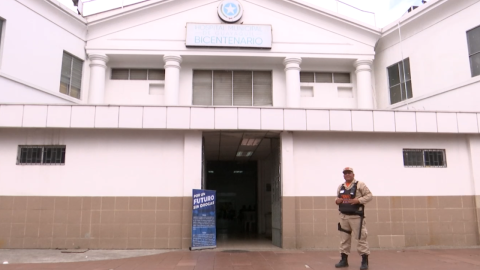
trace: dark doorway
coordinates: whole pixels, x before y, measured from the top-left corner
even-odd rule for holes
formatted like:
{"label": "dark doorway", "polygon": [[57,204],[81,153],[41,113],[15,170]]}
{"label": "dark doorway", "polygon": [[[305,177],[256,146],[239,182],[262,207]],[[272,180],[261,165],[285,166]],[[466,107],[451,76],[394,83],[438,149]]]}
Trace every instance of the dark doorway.
{"label": "dark doorway", "polygon": [[253,161],[242,162],[236,161],[211,161],[207,163],[207,189],[212,190],[216,190],[217,198],[217,233],[218,237],[232,237],[233,235],[252,234],[257,232],[257,162]]}
{"label": "dark doorway", "polygon": [[280,133],[271,131],[253,132],[212,131],[203,133],[203,161],[202,188],[216,191],[217,197],[216,213],[217,243],[217,248],[270,248],[281,247],[281,204],[280,157]]}

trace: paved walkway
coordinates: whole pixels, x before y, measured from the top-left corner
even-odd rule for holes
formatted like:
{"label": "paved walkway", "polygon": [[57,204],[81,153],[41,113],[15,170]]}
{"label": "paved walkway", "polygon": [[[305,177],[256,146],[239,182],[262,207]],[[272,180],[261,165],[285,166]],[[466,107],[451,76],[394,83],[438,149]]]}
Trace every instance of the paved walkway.
{"label": "paved walkway", "polygon": [[[45,270],[49,269],[74,270],[177,270],[297,270],[320,269],[335,269],[333,265],[339,261],[339,254],[334,251],[291,251],[287,250],[277,251],[255,251],[249,252],[229,250],[225,251],[177,251],[160,254],[139,257],[110,260],[64,263],[6,264],[0,265],[0,269],[30,270]],[[460,269],[464,270],[475,269],[480,269],[480,248],[471,249],[437,250],[411,250],[397,251],[393,250],[373,251],[370,257],[370,269],[374,270],[379,269],[395,270],[400,269],[418,270],[423,269],[453,270]],[[350,269],[359,269],[361,257],[356,253],[351,255],[349,259]]]}

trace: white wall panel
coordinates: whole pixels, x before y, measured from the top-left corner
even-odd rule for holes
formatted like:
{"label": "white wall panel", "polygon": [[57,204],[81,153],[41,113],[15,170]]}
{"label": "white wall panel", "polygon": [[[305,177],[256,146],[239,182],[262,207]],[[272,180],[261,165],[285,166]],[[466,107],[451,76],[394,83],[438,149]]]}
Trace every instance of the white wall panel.
{"label": "white wall panel", "polygon": [[[394,133],[386,134],[376,133],[356,133],[338,132],[333,135],[329,133],[299,132],[294,134],[293,150],[295,191],[295,196],[334,196],[338,185],[344,181],[341,169],[349,165],[355,169],[355,178],[365,182],[375,196],[422,196],[473,195],[472,180],[468,147],[465,137],[457,134],[447,134],[439,135],[407,133],[398,134]],[[446,149],[448,168],[404,168],[402,150],[405,148],[428,149]],[[402,183],[395,185],[392,189],[392,183]],[[456,182],[453,186],[452,181]]]}
{"label": "white wall panel", "polygon": [[284,128],[285,130],[298,131],[302,131],[307,129],[306,116],[306,111],[304,110],[288,109],[284,110],[284,123],[285,127]]}
{"label": "white wall panel", "polygon": [[339,111],[331,110],[330,113],[330,129],[333,131],[351,131],[352,129],[352,124],[351,119],[352,121],[351,115],[351,111]]}
{"label": "white wall panel", "polygon": [[416,132],[416,116],[414,112],[395,112],[395,119],[396,131],[399,132]]}
{"label": "white wall panel", "polygon": [[71,127],[74,128],[94,128],[95,122],[95,117],[96,107],[92,106],[73,106],[72,109]]}
{"label": "white wall panel", "polygon": [[352,111],[352,127],[353,131],[373,131],[373,112],[371,111]]}
{"label": "white wall panel", "polygon": [[437,118],[438,132],[443,133],[458,133],[457,113],[442,113],[438,112],[437,114]]}
{"label": "white wall panel", "polygon": [[[187,131],[184,136],[183,171],[183,196],[188,197],[192,195],[192,189],[201,189],[202,171],[202,131]],[[213,114],[212,117],[213,120]]]}
{"label": "white wall panel", "polygon": [[95,127],[98,128],[118,128],[119,120],[119,107],[115,106],[109,107],[98,106],[96,107],[95,118]]}
{"label": "white wall panel", "polygon": [[379,132],[395,132],[395,116],[394,112],[380,111],[375,111],[373,112],[374,122],[374,131]]}
{"label": "white wall panel", "polygon": [[479,133],[478,126],[477,114],[473,113],[457,113],[458,129],[460,134],[461,133]]}
{"label": "white wall panel", "polygon": [[46,127],[47,115],[47,111],[48,107],[45,105],[46,106],[29,105],[25,105],[24,107],[23,118],[23,127]]}
{"label": "white wall panel", "polygon": [[283,130],[284,128],[284,116],[283,109],[261,109],[261,129],[264,130]]}
{"label": "white wall panel", "polygon": [[161,129],[166,128],[166,108],[164,107],[144,107],[143,118],[143,128],[154,129]]}
{"label": "white wall panel", "polygon": [[215,127],[215,109],[213,108],[191,108],[191,121],[190,128],[193,129],[214,129]]}
{"label": "white wall panel", "polygon": [[167,110],[167,128],[174,129],[189,129],[190,127],[190,108],[182,107],[168,107]]}
{"label": "white wall panel", "polygon": [[260,129],[260,118],[261,120],[260,113],[260,109],[254,108],[250,109],[244,108],[238,108],[238,129]]}
{"label": "white wall panel", "polygon": [[70,127],[72,106],[48,106],[47,125],[47,127],[53,127],[68,128]]}
{"label": "white wall panel", "polygon": [[143,126],[143,107],[128,107],[122,106],[121,108],[120,106],[119,117],[119,128],[142,128]]}
{"label": "white wall panel", "polygon": [[18,105],[0,105],[0,126],[3,127],[21,127],[22,125],[24,106]]}
{"label": "white wall panel", "polygon": [[237,129],[238,127],[238,121],[237,108],[215,108],[215,129]]}
{"label": "white wall panel", "polygon": [[417,128],[416,128],[418,132],[431,132],[435,133],[438,131],[437,126],[437,120],[436,113],[430,112],[416,112],[416,122]]}
{"label": "white wall panel", "polygon": [[306,110],[307,126],[307,130],[316,131],[326,131],[330,130],[330,112],[327,110]]}
{"label": "white wall panel", "polygon": [[[184,196],[184,188],[199,186],[201,162],[201,136],[195,135],[192,140],[185,141],[184,132],[178,131],[152,130],[72,129],[6,129],[0,132],[0,184],[0,195],[45,196]],[[67,144],[66,162],[65,166],[37,166],[31,165],[17,166],[15,162],[18,146],[24,144],[53,144]],[[184,187],[184,154],[189,155],[186,160],[194,165],[192,173],[198,176],[189,180],[189,184]],[[184,153],[184,143],[188,146]]]}

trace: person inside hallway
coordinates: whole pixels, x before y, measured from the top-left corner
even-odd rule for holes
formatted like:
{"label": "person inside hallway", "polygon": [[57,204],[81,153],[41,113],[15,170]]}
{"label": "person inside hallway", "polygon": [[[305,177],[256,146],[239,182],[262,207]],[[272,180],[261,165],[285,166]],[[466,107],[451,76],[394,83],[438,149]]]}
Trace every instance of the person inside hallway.
{"label": "person inside hallway", "polygon": [[336,268],[348,267],[348,257],[351,247],[351,241],[352,237],[356,237],[358,239],[357,250],[362,257],[362,261],[360,269],[364,270],[368,269],[368,258],[370,251],[367,240],[367,229],[365,225],[364,214],[364,205],[372,200],[373,196],[371,192],[363,182],[356,180],[353,168],[347,166],[343,171],[345,182],[338,187],[336,203],[339,207],[339,217],[340,221],[338,225],[338,229],[340,234],[340,248],[341,258],[340,262],[335,265]]}

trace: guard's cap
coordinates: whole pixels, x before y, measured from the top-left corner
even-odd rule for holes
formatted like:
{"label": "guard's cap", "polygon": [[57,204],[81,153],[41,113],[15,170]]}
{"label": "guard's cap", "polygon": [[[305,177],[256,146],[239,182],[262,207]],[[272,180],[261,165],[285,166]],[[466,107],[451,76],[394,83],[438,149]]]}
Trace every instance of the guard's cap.
{"label": "guard's cap", "polygon": [[354,171],[352,167],[345,167],[342,172],[345,173],[347,171],[352,171],[350,172],[354,173]]}

